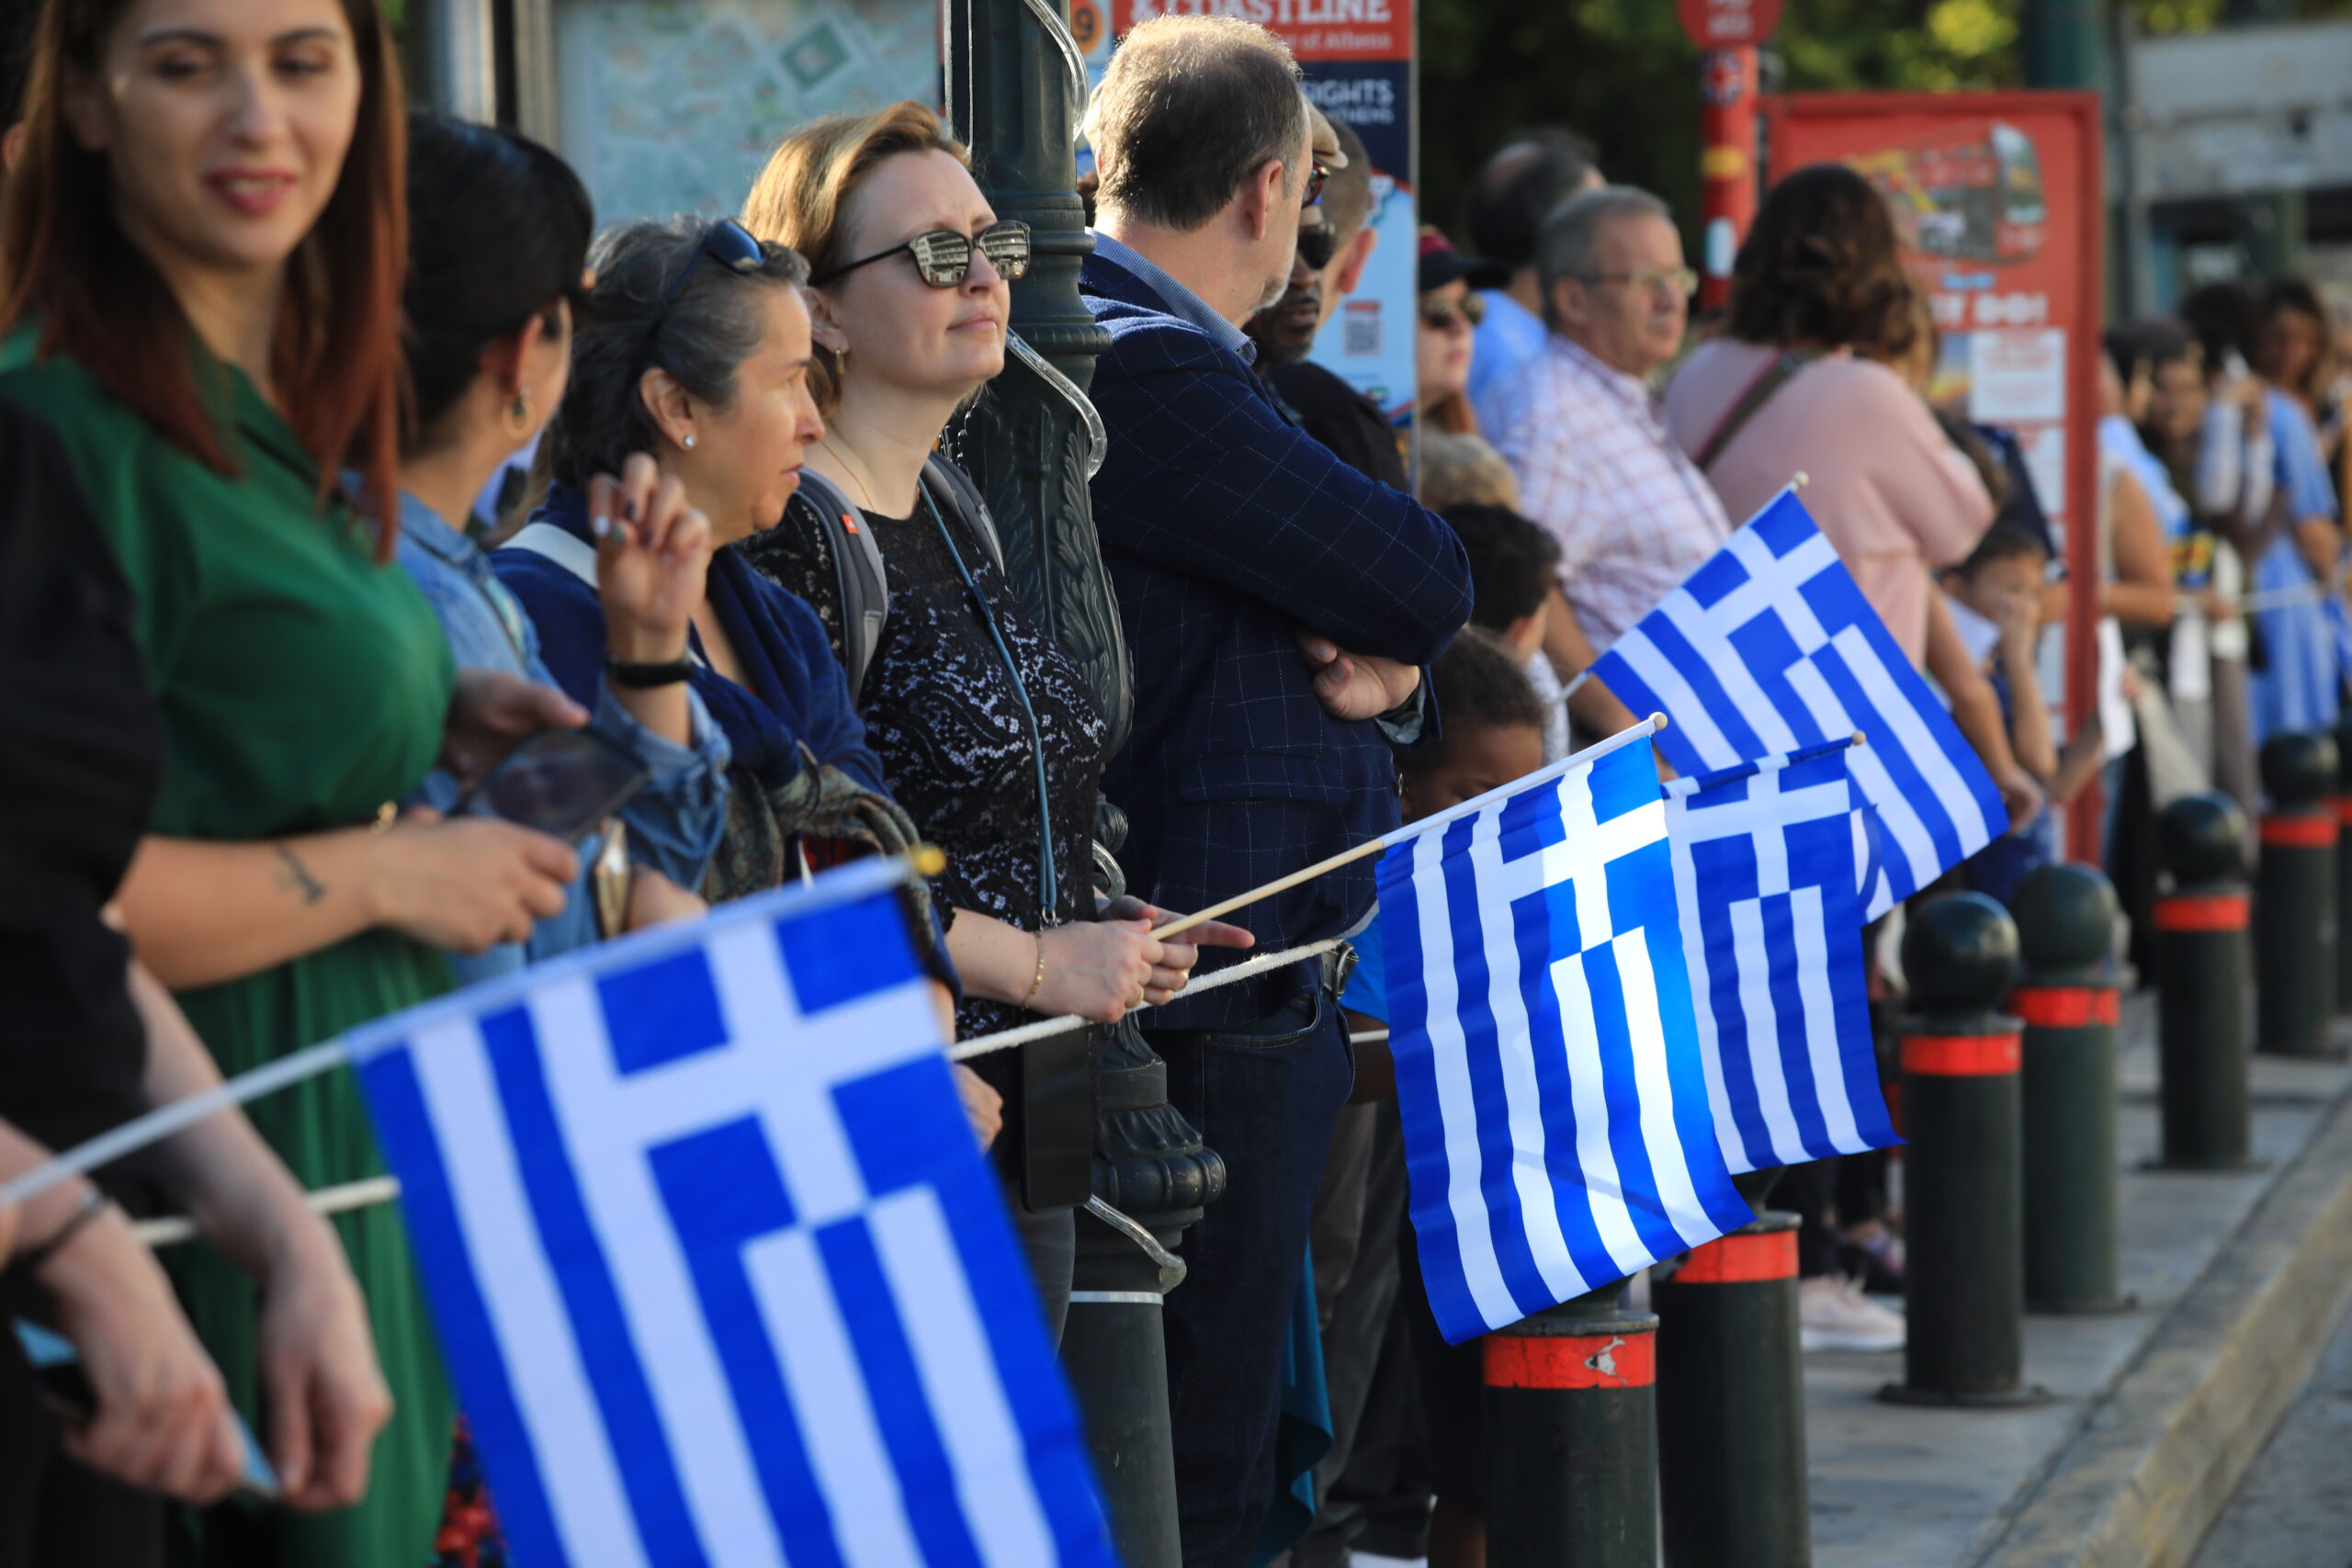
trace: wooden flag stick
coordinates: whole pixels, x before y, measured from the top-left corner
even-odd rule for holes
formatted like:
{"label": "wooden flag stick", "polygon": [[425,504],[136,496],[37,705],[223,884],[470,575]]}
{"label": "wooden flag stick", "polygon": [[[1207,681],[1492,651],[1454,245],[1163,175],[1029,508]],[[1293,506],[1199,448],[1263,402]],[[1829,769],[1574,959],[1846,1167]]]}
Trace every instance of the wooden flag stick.
{"label": "wooden flag stick", "polygon": [[1202,910],[1174,919],[1151,931],[1155,937],[1168,938],[1296,886],[1486,808],[1498,799],[1588,763],[1624,745],[1648,738],[1668,725],[1663,714],[1655,714],[1628,728],[1556,763],[1492,791],[1234,897]]}
{"label": "wooden flag stick", "polygon": [[1377,838],[1196,912],[1174,919],[1150,932],[1156,937],[1166,938],[1188,930],[1368,856],[1381,852],[1388,846],[1385,839]]}

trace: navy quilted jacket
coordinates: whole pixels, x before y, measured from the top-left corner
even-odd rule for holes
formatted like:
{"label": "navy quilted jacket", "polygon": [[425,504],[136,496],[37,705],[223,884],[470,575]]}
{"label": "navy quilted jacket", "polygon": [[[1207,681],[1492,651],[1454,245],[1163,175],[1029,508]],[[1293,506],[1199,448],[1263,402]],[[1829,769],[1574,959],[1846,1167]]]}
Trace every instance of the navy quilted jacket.
{"label": "navy quilted jacket", "polygon": [[[1140,276],[1099,253],[1083,263],[1086,306],[1113,340],[1095,367],[1091,394],[1109,430],[1109,454],[1091,488],[1094,516],[1134,663],[1137,705],[1130,739],[1105,771],[1104,793],[1128,813],[1133,830],[1119,857],[1135,891],[1167,910],[1189,913],[1390,830],[1398,821],[1393,760],[1378,724],[1334,720],[1316,699],[1295,632],[1308,626],[1350,651],[1427,666],[1469,617],[1471,592],[1464,549],[1443,519],[1348,466],[1290,421],[1241,357],[1178,313]],[[1236,914],[1268,952],[1351,930],[1374,903],[1375,862],[1367,859]],[[1262,1018],[1301,987],[1296,972],[1229,987],[1158,1010],[1148,1021],[1159,1027],[1227,1028]],[[1227,950],[1207,950],[1202,969],[1230,959]]]}

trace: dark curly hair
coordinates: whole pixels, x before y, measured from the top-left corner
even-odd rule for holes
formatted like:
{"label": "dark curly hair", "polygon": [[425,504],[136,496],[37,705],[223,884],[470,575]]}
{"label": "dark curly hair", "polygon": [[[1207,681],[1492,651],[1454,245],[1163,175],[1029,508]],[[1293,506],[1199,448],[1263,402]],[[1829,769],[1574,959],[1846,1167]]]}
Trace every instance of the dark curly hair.
{"label": "dark curly hair", "polygon": [[1771,189],[1735,261],[1728,307],[1729,335],[1747,342],[1780,345],[1804,343],[1847,348],[1882,360],[1900,361],[1911,351],[1919,330],[1914,305],[1916,287],[1902,263],[1894,223],[1883,197],[1864,177],[1844,164],[1817,164],[1798,170]]}

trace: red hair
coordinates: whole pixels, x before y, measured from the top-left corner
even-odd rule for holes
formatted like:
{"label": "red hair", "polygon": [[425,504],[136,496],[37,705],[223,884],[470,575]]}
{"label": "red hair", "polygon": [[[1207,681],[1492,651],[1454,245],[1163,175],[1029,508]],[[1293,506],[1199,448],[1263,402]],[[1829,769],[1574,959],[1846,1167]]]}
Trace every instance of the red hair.
{"label": "red hair", "polygon": [[[236,468],[187,349],[191,324],[157,268],[124,234],[112,215],[106,158],[83,148],[64,118],[64,87],[69,72],[96,76],[107,39],[131,0],[47,0],[31,49],[24,112],[25,141],[0,198],[0,333],[31,318],[40,323],[39,355],[66,355],[172,444],[217,472],[233,477]],[[362,81],[354,132],[335,188],[312,230],[288,259],[272,371],[289,426],[320,468],[322,508],[346,465],[361,470],[368,511],[379,521],[396,517],[399,412],[402,394],[401,299],[406,254],[405,127],[398,58],[376,0],[343,0]],[[377,522],[376,558],[388,561],[397,530],[390,521]]]}

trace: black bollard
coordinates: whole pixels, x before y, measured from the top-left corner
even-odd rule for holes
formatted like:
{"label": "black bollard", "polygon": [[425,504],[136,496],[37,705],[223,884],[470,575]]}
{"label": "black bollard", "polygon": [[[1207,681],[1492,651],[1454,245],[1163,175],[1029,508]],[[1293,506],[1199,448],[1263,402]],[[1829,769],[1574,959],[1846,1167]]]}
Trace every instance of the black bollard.
{"label": "black bollard", "polygon": [[1901,952],[1914,1012],[1905,1021],[1902,1050],[1907,1250],[1905,1381],[1882,1389],[1880,1397],[1906,1404],[2014,1405],[2049,1397],[2022,1384],[2023,1277],[2019,1021],[1996,1010],[2018,976],[2018,930],[1999,904],[1977,893],[1960,893],[1911,908]]}
{"label": "black bollard", "polygon": [[1631,1313],[1622,1305],[1623,1286],[1611,1284],[1484,1337],[1483,1354],[1488,1483],[1485,1515],[1489,1568],[1654,1568],[1657,1561],[1657,1457],[1655,1363],[1656,1316]]}
{"label": "black bollard", "polygon": [[1796,1213],[1767,1210],[1747,1226],[1692,1251],[1675,1273],[1652,1288],[1658,1320],[1657,1403],[1660,1453],[1659,1487],[1667,1568],[1808,1568],[1812,1561],[1797,1280]]}
{"label": "black bollard", "polygon": [[2158,1168],[2205,1169],[2243,1168],[2249,1154],[2248,1048],[2249,899],[2242,880],[2245,819],[2231,796],[2214,791],[2177,799],[2159,815],[2156,825],[2159,862],[2171,886],[2154,903],[2162,1149]]}
{"label": "black bollard", "polygon": [[2030,1310],[2057,1313],[2105,1313],[2126,1306],[2119,1289],[2116,1125],[2116,1034],[2120,1005],[2111,962],[2118,900],[2108,878],[2088,864],[2052,863],[2029,874],[2011,901],[2026,976],[2011,992],[2007,1010],[2020,1020],[2025,1298]]}
{"label": "black bollard", "polygon": [[2336,824],[2331,795],[2339,767],[2334,741],[2325,734],[2293,732],[2273,735],[2261,748],[2260,767],[2269,807],[2260,825],[2256,909],[2257,1050],[2302,1057],[2328,1055],[2335,1001]]}
{"label": "black bollard", "polygon": [[2352,909],[2346,907],[2352,902],[2352,717],[2346,717],[2334,733],[2339,766],[2332,805],[2337,824],[2335,878],[2337,953],[2335,964],[2335,1012],[2340,1016],[2352,1015]]}

